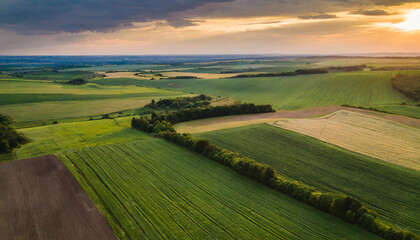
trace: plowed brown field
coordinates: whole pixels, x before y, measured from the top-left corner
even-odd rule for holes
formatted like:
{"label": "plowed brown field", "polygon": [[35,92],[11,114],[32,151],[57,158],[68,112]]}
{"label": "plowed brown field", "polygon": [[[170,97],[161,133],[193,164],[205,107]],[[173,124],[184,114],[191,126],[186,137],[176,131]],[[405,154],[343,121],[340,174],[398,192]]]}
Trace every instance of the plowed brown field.
{"label": "plowed brown field", "polygon": [[81,239],[86,240],[93,239],[104,240],[116,238],[111,228],[104,217],[80,186],[76,180],[54,154],[40,157],[0,164],[0,239]]}

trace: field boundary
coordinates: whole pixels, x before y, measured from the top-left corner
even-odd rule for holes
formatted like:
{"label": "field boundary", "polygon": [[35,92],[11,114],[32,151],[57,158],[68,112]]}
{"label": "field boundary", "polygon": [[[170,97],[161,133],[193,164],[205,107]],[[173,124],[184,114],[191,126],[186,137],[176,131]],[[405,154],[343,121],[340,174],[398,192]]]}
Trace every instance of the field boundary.
{"label": "field boundary", "polygon": [[[198,153],[210,159],[223,164],[239,173],[270,187],[280,192],[288,195],[302,202],[331,214],[348,222],[356,224],[360,226],[364,229],[385,239],[420,239],[420,237],[413,232],[404,230],[377,220],[378,214],[356,199],[350,196],[328,192],[316,192],[314,188],[310,187],[299,181],[289,181],[284,178],[270,165],[264,165],[254,160],[237,153],[219,147],[204,139],[194,138],[188,133],[179,134],[172,127],[171,123],[191,120],[187,117],[171,119],[166,116],[153,115],[151,120],[146,118],[132,119],[132,127],[148,132],[154,132],[155,136],[163,138],[169,141]],[[189,109],[189,112],[196,112],[202,111],[199,109]],[[168,115],[169,117],[178,115],[177,113]],[[206,119],[206,116],[201,117]]]}

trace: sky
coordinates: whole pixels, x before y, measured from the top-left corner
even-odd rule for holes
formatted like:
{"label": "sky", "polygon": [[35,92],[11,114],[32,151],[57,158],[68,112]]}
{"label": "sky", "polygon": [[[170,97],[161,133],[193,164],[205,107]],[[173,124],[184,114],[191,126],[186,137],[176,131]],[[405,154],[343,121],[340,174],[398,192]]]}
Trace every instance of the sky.
{"label": "sky", "polygon": [[0,55],[116,55],[191,54],[351,54],[367,53],[420,52],[420,1],[404,0],[117,0],[0,0]]}

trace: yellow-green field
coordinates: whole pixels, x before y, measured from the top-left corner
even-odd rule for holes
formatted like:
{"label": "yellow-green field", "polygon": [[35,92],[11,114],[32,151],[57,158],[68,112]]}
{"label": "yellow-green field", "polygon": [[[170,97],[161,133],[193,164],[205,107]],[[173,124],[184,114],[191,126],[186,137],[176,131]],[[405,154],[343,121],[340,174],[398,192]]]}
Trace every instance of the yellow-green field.
{"label": "yellow-green field", "polygon": [[134,86],[110,86],[99,85],[94,83],[90,83],[83,85],[78,86],[55,83],[51,81],[33,80],[7,79],[0,79],[0,94],[23,93],[41,93],[45,94],[49,93],[70,94],[77,94],[81,95],[86,94],[118,94],[141,93],[151,93],[162,92],[163,90],[152,88],[145,88]]}
{"label": "yellow-green field", "polygon": [[313,59],[314,63],[312,63],[312,67],[317,67],[340,66],[348,66],[364,64],[374,67],[378,67],[401,66],[420,66],[420,58],[381,58],[359,57],[355,57],[349,58],[351,57],[339,58],[332,57],[330,58],[317,58]]}
{"label": "yellow-green field", "polygon": [[145,99],[139,98],[133,98],[129,99],[109,99],[101,100],[79,101],[44,102],[38,103],[15,104],[11,105],[4,105],[0,106],[0,112],[12,116],[13,120],[21,122],[26,121],[31,121],[55,119],[89,116],[113,112],[121,110],[137,108],[142,107],[150,102],[150,98]]}
{"label": "yellow-green field", "polygon": [[62,84],[56,83],[52,81],[36,80],[14,79],[3,79],[0,80],[0,112],[4,114],[9,115],[18,122],[70,118],[87,116],[91,116],[124,110],[142,107],[151,101],[151,99],[168,98],[184,95],[185,93],[154,88],[150,88],[134,86],[105,86],[92,83],[78,86]]}
{"label": "yellow-green field", "polygon": [[370,156],[392,163],[415,169],[420,170],[420,129],[415,128],[383,119],[358,113],[341,110],[324,117],[313,119],[289,119],[275,121],[272,125],[307,135],[352,151],[364,154]]}
{"label": "yellow-green field", "polygon": [[147,135],[140,131],[131,128],[130,123],[131,117],[122,117],[124,118],[76,122],[72,123],[65,123],[38,127],[23,129],[19,130],[33,141],[24,145],[15,152],[18,159],[22,159],[49,154],[55,154],[65,150],[74,149],[79,149],[85,147],[138,140],[147,138]]}

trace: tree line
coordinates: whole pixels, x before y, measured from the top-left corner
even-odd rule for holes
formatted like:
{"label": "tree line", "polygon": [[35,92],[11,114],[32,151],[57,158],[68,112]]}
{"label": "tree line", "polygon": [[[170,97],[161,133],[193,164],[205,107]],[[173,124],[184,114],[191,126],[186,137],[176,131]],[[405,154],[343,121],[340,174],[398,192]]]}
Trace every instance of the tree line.
{"label": "tree line", "polygon": [[[176,124],[176,123],[199,119],[215,117],[232,115],[249,114],[260,113],[275,112],[271,105],[261,105],[249,104],[245,103],[243,104],[237,104],[224,106],[206,107],[181,109],[177,111],[173,112],[158,113],[154,112],[151,114],[151,118],[143,117],[137,118],[133,118],[131,122],[132,127],[136,128],[149,133],[158,133],[162,131],[168,131],[173,132],[174,130],[171,124]],[[205,95],[201,96],[200,94],[200,98],[205,98]]]}
{"label": "tree line", "polygon": [[278,191],[288,195],[302,202],[322,210],[351,223],[357,224],[368,231],[386,239],[396,239],[400,240],[419,239],[417,235],[412,232],[400,229],[382,222],[377,219],[378,214],[366,206],[359,200],[347,195],[328,192],[318,192],[312,187],[310,187],[299,181],[291,181],[284,178],[271,166],[266,164],[262,164],[241,154],[224,149],[212,144],[207,140],[198,138],[194,138],[190,135],[185,133],[182,134],[169,131],[162,131],[157,135],[171,142],[184,147],[205,156],[210,159],[225,165],[239,173],[266,185]]}
{"label": "tree line", "polygon": [[[291,181],[284,178],[271,166],[266,164],[262,164],[241,154],[224,149],[212,144],[206,139],[195,138],[186,133],[177,133],[173,128],[171,123],[187,121],[194,119],[199,116],[209,116],[213,114],[230,113],[239,111],[241,108],[245,114],[251,109],[260,111],[264,110],[269,111],[272,105],[259,105],[260,107],[253,104],[241,104],[237,105],[218,107],[212,107],[209,114],[205,108],[180,110],[171,114],[161,115],[154,113],[150,119],[144,117],[132,119],[132,127],[146,132],[153,133],[157,136],[198,153],[210,159],[225,165],[237,172],[298,200],[302,202],[322,210],[353,224],[357,224],[368,231],[383,238],[393,240],[403,240],[420,239],[417,235],[412,232],[400,229],[391,225],[385,224],[377,219],[378,214],[366,206],[359,200],[347,195],[328,192],[318,192],[312,187],[310,187],[299,181]],[[177,120],[172,121],[167,119]]]}
{"label": "tree line", "polygon": [[347,72],[360,71],[361,71],[369,67],[365,64],[360,64],[362,65],[345,66],[340,66],[330,67],[327,69],[332,70]]}
{"label": "tree line", "polygon": [[322,68],[314,68],[312,69],[299,69],[295,71],[291,72],[270,73],[250,74],[241,74],[234,76],[228,78],[245,78],[264,77],[274,77],[293,76],[311,74],[325,74],[330,72],[326,69]]}
{"label": "tree line", "polygon": [[250,103],[244,103],[242,104],[238,104],[223,106],[214,106],[198,108],[182,109],[175,112],[165,113],[158,113],[152,114],[152,121],[157,120],[166,121],[172,124],[193,120],[216,117],[233,115],[262,113],[275,112],[271,105],[257,105]]}
{"label": "tree line", "polygon": [[153,98],[149,104],[145,105],[146,108],[157,109],[174,109],[189,108],[193,108],[209,106],[211,102],[209,102],[213,99],[209,96],[202,94],[192,97],[178,97],[174,99],[161,99],[157,101],[156,102]]}
{"label": "tree line", "polygon": [[0,153],[8,153],[12,152],[13,148],[19,147],[21,145],[26,143],[30,140],[21,133],[17,132],[11,125],[12,121],[11,117],[6,115],[0,114]]}

